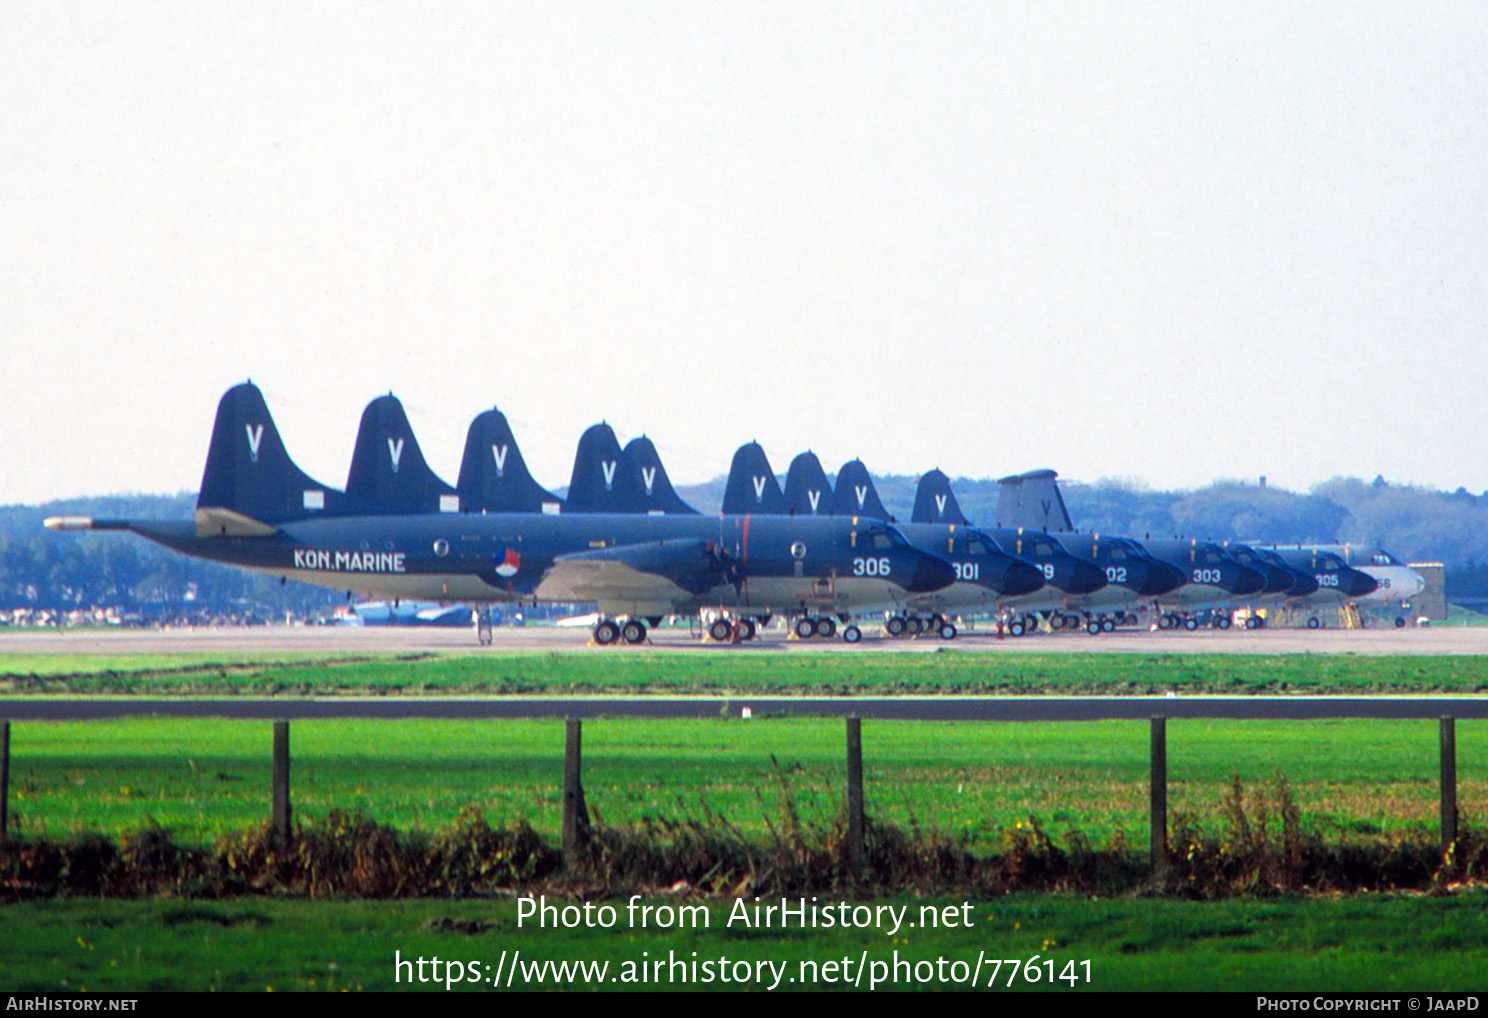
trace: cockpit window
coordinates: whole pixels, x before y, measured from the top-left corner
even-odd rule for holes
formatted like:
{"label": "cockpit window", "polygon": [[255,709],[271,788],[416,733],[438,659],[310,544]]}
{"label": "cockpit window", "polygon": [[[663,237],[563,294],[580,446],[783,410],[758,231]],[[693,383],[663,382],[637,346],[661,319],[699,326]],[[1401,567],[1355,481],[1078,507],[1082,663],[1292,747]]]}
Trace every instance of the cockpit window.
{"label": "cockpit window", "polygon": [[1128,556],[1124,549],[1117,547],[1111,547],[1108,552],[1108,556],[1111,560],[1120,561],[1126,560]]}
{"label": "cockpit window", "polygon": [[979,556],[988,554],[988,548],[986,542],[979,539],[973,539],[968,542],[968,550],[970,554]]}
{"label": "cockpit window", "polygon": [[1204,562],[1210,564],[1217,564],[1221,562],[1221,557],[1215,552],[1211,551],[1204,554]]}
{"label": "cockpit window", "polygon": [[876,549],[888,549],[894,546],[894,542],[888,533],[878,532],[873,535],[873,547]]}
{"label": "cockpit window", "polygon": [[1034,547],[1034,554],[1040,556],[1049,556],[1053,554],[1053,550],[1051,545],[1047,543],[1037,543]]}

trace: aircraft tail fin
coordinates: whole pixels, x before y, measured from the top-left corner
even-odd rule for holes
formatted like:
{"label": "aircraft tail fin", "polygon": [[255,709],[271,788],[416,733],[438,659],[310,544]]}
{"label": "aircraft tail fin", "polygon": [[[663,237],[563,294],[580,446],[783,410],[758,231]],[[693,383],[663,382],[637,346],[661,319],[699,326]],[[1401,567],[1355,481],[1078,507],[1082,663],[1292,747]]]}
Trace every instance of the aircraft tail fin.
{"label": "aircraft tail fin", "polygon": [[1057,482],[1057,472],[1045,469],[1032,471],[1000,479],[997,509],[997,525],[1001,527],[1033,529],[1051,533],[1067,533],[1075,531]]}
{"label": "aircraft tail fin", "polygon": [[698,515],[697,511],[685,502],[676,494],[654,445],[649,438],[642,436],[630,441],[624,448],[622,454],[623,460],[621,469],[629,472],[632,477],[638,477],[644,492],[646,511],[668,514]]}
{"label": "aircraft tail fin", "polygon": [[788,512],[793,515],[831,515],[834,499],[833,489],[817,456],[809,451],[800,454],[792,461],[788,469],[783,495]]}
{"label": "aircraft tail fin", "polygon": [[458,512],[462,506],[456,490],[433,473],[422,453],[401,403],[395,396],[389,394],[372,400],[363,411],[346,487],[346,495],[380,513],[413,513]]}
{"label": "aircraft tail fin", "polygon": [[506,418],[502,412],[494,408],[478,414],[469,427],[457,485],[462,507],[469,511],[524,513],[558,513],[563,501],[542,487],[532,478]]}
{"label": "aircraft tail fin", "polygon": [[206,533],[252,533],[270,529],[268,525],[316,516],[345,514],[349,502],[344,494],[309,477],[291,460],[258,387],[249,381],[230,388],[219,402],[197,504],[198,529]]}
{"label": "aircraft tail fin", "polygon": [[724,515],[784,515],[787,510],[784,496],[762,448],[757,442],[750,442],[738,449],[733,458],[721,510]]}
{"label": "aircraft tail fin", "polygon": [[951,489],[948,477],[937,468],[922,476],[917,486],[912,519],[913,523],[929,523],[966,525],[970,522],[963,514]]}
{"label": "aircraft tail fin", "polygon": [[834,514],[842,516],[857,516],[885,520],[890,519],[890,515],[880,499],[871,476],[861,460],[856,459],[842,466],[837,476],[833,509]]}
{"label": "aircraft tail fin", "polygon": [[567,496],[569,510],[590,513],[644,513],[648,511],[645,495],[638,475],[625,468],[623,452],[614,431],[608,424],[601,423],[592,426],[584,432],[579,441]]}

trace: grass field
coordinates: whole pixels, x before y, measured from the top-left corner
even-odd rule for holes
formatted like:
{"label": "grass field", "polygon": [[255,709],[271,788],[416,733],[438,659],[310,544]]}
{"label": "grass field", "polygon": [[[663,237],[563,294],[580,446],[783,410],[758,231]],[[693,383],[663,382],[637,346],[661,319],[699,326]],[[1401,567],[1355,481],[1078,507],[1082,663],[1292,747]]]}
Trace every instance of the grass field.
{"label": "grass field", "polygon": [[[847,957],[972,960],[976,955],[1091,961],[1092,989],[1373,990],[1476,989],[1488,958],[1488,894],[1471,890],[1438,898],[1399,895],[1186,901],[1020,894],[975,903],[976,928],[891,938],[879,931],[649,933],[515,930],[512,901],[306,901],[274,899],[12,902],[0,907],[0,984],[12,989],[395,989],[392,953],[495,964],[502,951],[522,950],[530,960],[632,961],[670,952],[789,963]],[[991,655],[962,654],[530,655],[285,659],[5,657],[0,686],[5,692],[238,693],[765,692],[1259,692],[1476,691],[1488,688],[1488,663],[1476,658]],[[1139,851],[1147,839],[1146,723],[921,723],[866,720],[863,727],[869,815],[889,823],[964,835],[974,849],[1032,815],[1055,835],[1079,829],[1103,844],[1122,837]],[[268,723],[142,719],[103,722],[14,724],[12,732],[11,827],[23,836],[127,831],[158,822],[182,842],[203,844],[262,823],[267,816],[271,737]],[[295,722],[292,726],[295,816],[310,821],[349,808],[404,829],[441,830],[472,806],[495,825],[525,819],[556,844],[561,796],[563,725],[557,722]],[[827,824],[840,814],[845,778],[841,721],[723,718],[702,722],[596,721],[585,723],[585,784],[590,809],[612,826],[720,814],[749,836],[764,837],[788,798],[807,824]],[[1428,834],[1436,830],[1436,722],[1419,721],[1225,722],[1169,720],[1170,810],[1214,826],[1234,776],[1253,794],[1284,773],[1310,827],[1334,841]],[[1459,807],[1470,825],[1488,813],[1488,723],[1458,721]],[[430,918],[482,919],[495,925],[475,937],[424,928]]]}
{"label": "grass field", "polygon": [[[629,929],[625,901],[616,901],[615,929],[542,930],[516,926],[516,901],[301,902],[259,899],[207,902],[54,901],[5,905],[6,949],[0,953],[0,983],[10,991],[251,990],[445,990],[443,982],[415,982],[420,970],[410,965],[395,982],[394,958],[459,961],[461,975],[487,981],[516,967],[512,988],[694,989],[680,980],[686,969],[647,983],[625,983],[626,964],[678,958],[686,962],[777,963],[747,988],[766,989],[780,972],[779,989],[829,988],[818,965],[848,959],[838,976],[852,977],[865,957],[870,964],[862,983],[893,971],[893,962],[947,962],[945,976],[968,972],[980,957],[1032,960],[1040,981],[1028,982],[1028,968],[998,970],[997,989],[1062,994],[1094,990],[1281,991],[1480,991],[1488,950],[1488,896],[1480,892],[1448,898],[1404,896],[1192,902],[1143,899],[1097,900],[1051,895],[1015,895],[971,905],[971,928],[892,930],[891,922],[854,930],[760,930],[726,926],[732,902],[712,902],[707,930]],[[559,961],[609,962],[603,977],[535,979],[509,955],[517,950],[528,963]],[[474,936],[430,928],[441,918],[492,925]],[[909,916],[918,916],[924,900],[900,899]],[[490,989],[486,982],[456,983],[455,990]],[[957,988],[951,980],[935,978],[923,988]],[[980,985],[985,988],[993,970],[983,966]],[[703,988],[740,988],[715,982]]]}
{"label": "grass field", "polygon": [[395,694],[633,693],[908,694],[1011,694],[1266,693],[1488,693],[1488,658],[1472,656],[1228,655],[980,653],[976,652],[787,654],[752,651],[738,654],[695,655],[636,652],[610,655],[559,652],[355,657],[171,658],[7,654],[0,657],[0,693],[284,695]]}
{"label": "grass field", "polygon": [[[1035,815],[1050,831],[1081,830],[1093,838],[1147,838],[1148,732],[1146,722],[1010,723],[868,722],[863,725],[869,812],[897,824],[990,834]],[[81,723],[15,723],[12,731],[12,823],[21,833],[63,835],[87,829],[118,833],[156,822],[187,843],[258,824],[267,814],[271,740],[269,723],[132,719]],[[298,817],[322,817],[334,809],[355,809],[403,829],[451,825],[464,808],[475,807],[496,825],[523,819],[556,836],[561,802],[563,724],[549,721],[325,721],[292,724],[293,800]],[[840,720],[762,719],[681,722],[622,719],[591,721],[584,728],[584,774],[589,806],[613,825],[660,817],[700,817],[705,807],[756,833],[781,815],[785,789],[804,820],[824,823],[839,812],[844,794],[844,728]],[[1436,825],[1437,725],[1429,721],[1240,722],[1184,720],[1168,722],[1171,810],[1210,816],[1236,776],[1253,788],[1285,774],[1310,826],[1330,834],[1395,834]],[[1460,810],[1469,819],[1488,814],[1488,785],[1476,763],[1488,756],[1488,722],[1458,724]]]}

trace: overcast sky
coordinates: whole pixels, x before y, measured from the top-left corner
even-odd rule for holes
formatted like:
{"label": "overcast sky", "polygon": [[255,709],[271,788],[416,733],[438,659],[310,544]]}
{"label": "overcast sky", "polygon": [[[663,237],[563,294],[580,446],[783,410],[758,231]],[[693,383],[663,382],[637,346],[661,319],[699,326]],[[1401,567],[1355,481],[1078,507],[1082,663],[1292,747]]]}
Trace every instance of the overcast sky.
{"label": "overcast sky", "polygon": [[649,434],[679,483],[722,475],[737,445],[758,438],[779,470],[808,447],[831,469],[858,455],[876,472],[991,476],[1048,466],[1070,479],[1131,478],[1162,488],[1260,476],[1298,490],[1339,474],[1488,490],[1488,3],[866,3],[89,3],[0,0],[0,320],[3,324],[0,504],[83,494],[196,490],[218,397],[245,377],[260,384],[293,456],[322,483],[343,485],[362,406],[388,390],[402,398],[429,462],[453,483],[470,418],[493,404],[505,411],[540,482],[565,485],[579,433],[604,418],[621,437]]}

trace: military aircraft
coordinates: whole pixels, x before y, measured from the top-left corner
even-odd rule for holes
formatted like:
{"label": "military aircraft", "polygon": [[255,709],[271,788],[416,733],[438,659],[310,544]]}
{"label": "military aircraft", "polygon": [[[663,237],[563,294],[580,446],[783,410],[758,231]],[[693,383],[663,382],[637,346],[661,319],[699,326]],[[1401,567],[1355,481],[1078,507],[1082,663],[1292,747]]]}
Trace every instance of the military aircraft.
{"label": "military aircraft", "polygon": [[1404,627],[1411,600],[1426,589],[1426,581],[1421,574],[1381,547],[1367,550],[1357,545],[1345,544],[1340,550],[1338,546],[1320,546],[1320,550],[1339,554],[1348,565],[1373,577],[1378,583],[1375,591],[1358,599],[1357,604],[1361,607],[1389,606],[1400,613],[1394,619],[1395,627]]}
{"label": "military aircraft", "polygon": [[[1348,565],[1342,556],[1321,547],[1300,546],[1296,547],[1273,547],[1269,550],[1295,572],[1306,578],[1307,591],[1294,593],[1289,590],[1285,603],[1287,607],[1297,610],[1314,609],[1320,606],[1335,608],[1345,604],[1357,606],[1379,589],[1379,582],[1374,576]],[[1314,612],[1307,619],[1307,628],[1320,628],[1322,619]]]}
{"label": "military aircraft", "polygon": [[[1197,629],[1200,617],[1207,613],[1218,628],[1229,628],[1234,608],[1275,604],[1301,609],[1321,604],[1359,603],[1374,593],[1379,584],[1377,578],[1352,567],[1333,549],[1323,547],[1263,548],[1239,542],[1155,541],[1144,539],[1140,546],[1186,574],[1187,582],[1179,589],[1154,599],[1159,628]],[[1073,529],[1054,470],[1037,470],[1001,479],[998,514],[1048,526],[1057,531]],[[1246,619],[1247,629],[1265,624],[1263,616],[1252,612]],[[1316,615],[1309,618],[1308,627],[1316,628],[1321,622]]]}
{"label": "military aircraft", "polygon": [[[1007,554],[985,535],[965,527],[895,523],[884,508],[865,466],[858,459],[843,466],[834,489],[813,452],[802,453],[792,461],[782,493],[761,447],[752,441],[736,451],[726,485],[724,510],[764,506],[794,517],[830,517],[879,520],[893,525],[916,548],[950,562],[957,581],[946,588],[904,603],[875,606],[885,614],[885,628],[890,636],[913,636],[928,631],[950,640],[959,634],[951,616],[1002,610],[1006,602],[1044,587],[1044,573],[1032,564]],[[800,638],[835,635],[835,623],[830,617],[805,615],[794,619],[793,628]],[[850,643],[862,638],[859,626],[848,624],[842,634]],[[1020,636],[1024,625],[1020,619],[1012,629]]]}
{"label": "military aircraft", "polygon": [[[956,636],[955,616],[989,613],[1004,616],[1010,635],[1022,636],[1028,623],[1011,612],[1011,606],[1022,603],[1051,582],[1037,562],[1008,553],[989,533],[963,523],[937,522],[894,523],[914,546],[948,560],[956,572],[957,582],[947,588],[913,599],[908,612],[894,615],[886,620],[886,631],[892,636],[913,636],[927,630],[948,639]],[[875,518],[891,520],[863,461],[854,459],[839,469],[831,510],[837,513],[864,513]]]}
{"label": "military aircraft", "polygon": [[[1082,617],[1093,606],[1110,607],[1125,601],[1126,594],[1105,591],[1112,583],[1125,584],[1159,583],[1167,575],[1161,570],[1130,570],[1113,581],[1102,567],[1090,559],[1070,552],[1062,537],[1032,526],[998,526],[977,528],[992,539],[1006,553],[1033,563],[1045,576],[1045,588],[1008,601],[1008,608],[1025,613],[1022,619],[1009,620],[1008,631],[1016,635],[1034,627],[1039,613],[1063,625]],[[970,525],[950,487],[949,478],[937,468],[922,476],[917,485],[913,513],[913,522]],[[1114,621],[1109,627],[1100,622],[1088,631],[1097,633],[1114,627]]]}
{"label": "military aircraft", "polygon": [[[486,605],[499,602],[595,602],[601,611],[593,633],[597,643],[642,642],[661,616],[719,609],[726,634],[734,629],[728,617],[751,618],[776,612],[808,610],[848,617],[862,604],[900,603],[951,584],[956,577],[948,562],[914,549],[895,528],[878,521],[835,517],[667,516],[603,513],[500,512],[418,512],[390,515],[368,499],[372,486],[356,497],[327,487],[304,474],[290,458],[258,389],[250,382],[231,388],[219,403],[194,521],[170,522],[53,517],[45,525],[56,531],[126,530],[186,554],[331,588],[395,599],[455,601]],[[405,444],[396,456],[400,474],[413,447]],[[385,404],[372,416],[385,422],[392,407]],[[474,490],[489,493],[489,486],[471,481]]]}

